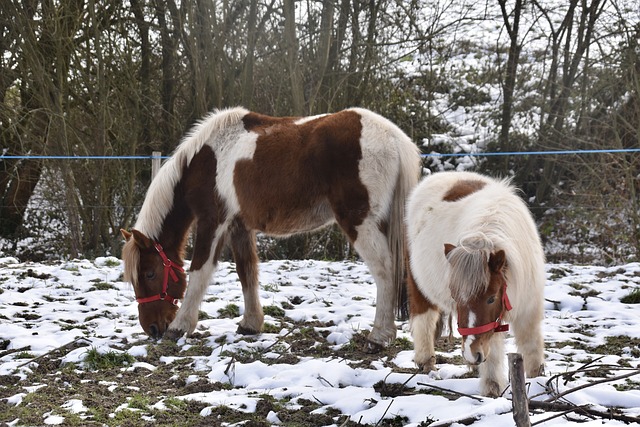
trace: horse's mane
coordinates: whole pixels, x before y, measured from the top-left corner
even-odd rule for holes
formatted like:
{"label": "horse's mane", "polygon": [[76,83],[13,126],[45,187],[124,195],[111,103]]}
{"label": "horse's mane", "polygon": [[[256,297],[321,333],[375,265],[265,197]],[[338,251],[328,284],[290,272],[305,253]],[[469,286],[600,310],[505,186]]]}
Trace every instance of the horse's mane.
{"label": "horse's mane", "polygon": [[[223,110],[216,110],[197,123],[186,135],[169,160],[165,162],[149,187],[134,228],[138,230],[154,241],[158,239],[164,219],[173,206],[174,192],[175,187],[182,175],[184,169],[206,143],[211,143],[211,138],[217,133],[239,123],[248,110],[240,107]],[[122,256],[124,263],[124,279],[129,282],[135,287],[137,286],[138,267],[140,256],[139,250],[132,237],[123,245]]]}
{"label": "horse's mane", "polygon": [[450,276],[449,285],[453,299],[459,303],[466,303],[474,296],[481,292],[485,291],[489,283],[490,275],[488,264],[489,257],[494,249],[494,244],[484,233],[478,232],[461,237],[457,247],[450,252],[447,256],[450,266]]}
{"label": "horse's mane", "polygon": [[209,142],[214,134],[222,130],[240,123],[243,116],[249,111],[241,107],[237,107],[232,109],[216,110],[196,124],[184,138],[171,157],[164,164],[150,186],[139,214],[138,219],[134,227],[153,240],[157,239],[164,219],[173,206],[174,188],[181,177],[184,169],[205,144]]}
{"label": "horse's mane", "polygon": [[137,277],[138,279],[138,268],[140,256],[140,252],[132,236],[125,243],[122,250],[122,258],[124,265],[124,270],[123,275],[124,281],[131,283],[134,288],[137,288],[138,284]]}

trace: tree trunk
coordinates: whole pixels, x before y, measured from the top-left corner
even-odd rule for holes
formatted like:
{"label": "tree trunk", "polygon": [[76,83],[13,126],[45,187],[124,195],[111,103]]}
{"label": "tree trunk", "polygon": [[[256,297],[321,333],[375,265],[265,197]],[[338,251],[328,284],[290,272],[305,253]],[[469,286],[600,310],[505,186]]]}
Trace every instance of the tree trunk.
{"label": "tree trunk", "polygon": [[[522,7],[522,0],[516,0],[513,12],[513,24],[509,23],[509,15],[506,10],[506,0],[499,0],[501,10],[503,19],[510,41],[509,49],[503,85],[503,99],[501,119],[501,127],[498,144],[500,151],[505,152],[511,151],[509,140],[513,106],[513,96],[515,88],[518,61],[521,47],[518,41],[519,28],[519,24]],[[509,158],[504,155],[501,167],[503,175],[509,170]]]}
{"label": "tree trunk", "polygon": [[291,92],[292,114],[299,116],[304,115],[304,106],[305,102],[304,95],[304,88],[298,60],[298,41],[296,33],[295,12],[295,0],[284,0],[285,42],[287,49],[287,61],[289,74],[289,78],[291,83]]}

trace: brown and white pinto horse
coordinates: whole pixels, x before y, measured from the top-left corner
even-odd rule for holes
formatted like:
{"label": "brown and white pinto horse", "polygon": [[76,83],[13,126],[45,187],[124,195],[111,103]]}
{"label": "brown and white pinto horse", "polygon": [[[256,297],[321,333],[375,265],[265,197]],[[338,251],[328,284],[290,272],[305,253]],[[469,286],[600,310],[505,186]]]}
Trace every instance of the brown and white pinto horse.
{"label": "brown and white pinto horse", "polygon": [[407,226],[410,267],[408,288],[410,297],[411,327],[414,343],[416,364],[426,372],[435,369],[434,342],[440,315],[457,313],[458,329],[463,341],[462,355],[468,364],[479,365],[482,394],[489,396],[499,396],[506,384],[504,361],[504,339],[502,333],[509,328],[503,321],[510,322],[518,349],[523,355],[526,374],[531,377],[543,374],[544,346],[541,328],[543,314],[545,276],[543,251],[537,229],[528,208],[508,181],[499,181],[471,172],[442,172],[427,177],[415,188],[409,198],[407,210]]}
{"label": "brown and white pinto horse", "polygon": [[[354,108],[333,114],[303,118],[279,118],[264,116],[238,107],[213,113],[197,125],[162,167],[150,186],[133,230],[121,232],[126,240],[123,250],[125,280],[132,282],[139,305],[139,319],[144,331],[152,337],[176,339],[196,329],[199,309],[223,247],[230,244],[243,291],[245,310],[237,331],[246,334],[260,333],[263,325],[263,313],[258,294],[258,259],[256,251],[256,231],[275,236],[285,236],[314,230],[336,221],[369,268],[377,285],[377,305],[373,327],[368,339],[374,346],[384,346],[396,338],[395,311],[402,286],[404,246],[403,218],[406,198],[419,179],[421,160],[417,146],[396,126],[386,119],[367,110]],[[193,225],[195,238],[188,288],[182,267],[185,242]],[[179,309],[176,303],[185,296]]]}

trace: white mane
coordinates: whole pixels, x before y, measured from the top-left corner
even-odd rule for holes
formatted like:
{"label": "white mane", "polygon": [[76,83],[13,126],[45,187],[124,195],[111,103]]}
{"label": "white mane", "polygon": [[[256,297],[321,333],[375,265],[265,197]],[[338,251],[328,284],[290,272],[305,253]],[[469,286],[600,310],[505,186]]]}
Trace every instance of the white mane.
{"label": "white mane", "polygon": [[241,107],[237,107],[232,109],[216,110],[197,123],[186,135],[171,157],[165,162],[152,182],[148,190],[136,223],[134,227],[151,239],[157,239],[164,219],[172,207],[175,186],[181,177],[184,169],[205,144],[211,144],[213,139],[221,130],[238,124],[249,111]]}

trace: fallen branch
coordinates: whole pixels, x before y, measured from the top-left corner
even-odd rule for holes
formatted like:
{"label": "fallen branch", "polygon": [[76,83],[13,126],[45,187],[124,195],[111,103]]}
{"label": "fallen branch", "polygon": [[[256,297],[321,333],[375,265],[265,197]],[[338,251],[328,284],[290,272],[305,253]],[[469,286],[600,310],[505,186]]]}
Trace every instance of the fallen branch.
{"label": "fallen branch", "polygon": [[[580,390],[600,384],[614,381],[627,378],[633,376],[640,374],[640,369],[636,369],[631,372],[614,377],[598,380],[577,386],[560,393],[555,394],[544,402],[552,402],[556,401],[560,398],[567,395]],[[551,380],[546,383],[549,384]]]}
{"label": "fallen branch", "polygon": [[419,382],[416,384],[423,386],[429,387],[440,391],[454,395],[456,395],[459,397],[467,397],[478,401],[482,401],[485,400],[479,397],[459,392],[454,390],[448,389],[441,387],[428,383],[423,383]]}
{"label": "fallen branch", "polygon": [[[562,403],[530,400],[529,403],[529,409],[537,409],[554,412],[562,411],[563,413],[554,417],[565,415],[572,412],[585,415],[592,416],[604,419],[608,419],[620,421],[627,423],[640,423],[640,417],[629,416],[621,413],[617,410],[611,408],[607,411],[602,411],[591,408],[590,405],[585,405],[579,406],[566,403]],[[532,425],[536,425],[548,421],[550,418],[533,423]]]}

